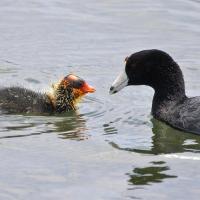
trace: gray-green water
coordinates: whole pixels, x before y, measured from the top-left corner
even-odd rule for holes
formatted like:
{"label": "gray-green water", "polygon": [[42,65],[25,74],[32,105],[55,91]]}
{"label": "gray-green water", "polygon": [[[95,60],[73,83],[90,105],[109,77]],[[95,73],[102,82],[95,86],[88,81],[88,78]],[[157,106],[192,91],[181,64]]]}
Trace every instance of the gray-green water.
{"label": "gray-green water", "polygon": [[91,200],[160,199],[168,200],[175,199],[186,199],[198,200],[200,195],[200,137],[177,131],[151,118],[150,113],[153,90],[143,86],[126,88],[116,95],[109,96],[108,91],[112,82],[124,66],[123,60],[128,55],[142,49],[157,48],[167,51],[180,64],[185,76],[187,95],[192,96],[200,95],[200,2],[189,0],[150,1],[146,0],[110,0],[104,1],[52,0],[44,1],[34,0],[28,1],[0,0],[0,84],[4,86],[15,85],[21,85],[37,91],[45,91],[51,83],[56,81],[61,77],[72,72],[82,77],[97,89],[96,93],[88,96],[80,105],[77,113],[69,113],[65,116],[58,117],[5,115],[0,115],[0,200],[7,200],[67,200]]}

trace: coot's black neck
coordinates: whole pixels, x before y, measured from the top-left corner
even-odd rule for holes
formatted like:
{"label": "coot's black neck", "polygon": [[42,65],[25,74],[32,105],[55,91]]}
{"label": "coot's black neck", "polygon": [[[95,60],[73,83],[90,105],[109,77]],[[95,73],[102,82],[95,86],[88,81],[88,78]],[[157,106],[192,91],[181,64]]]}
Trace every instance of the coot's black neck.
{"label": "coot's black neck", "polygon": [[152,114],[155,115],[164,108],[166,104],[174,104],[179,101],[185,98],[186,98],[185,89],[185,87],[183,75],[181,70],[177,63],[173,62],[169,67],[165,67],[165,70],[162,70],[162,74],[157,75],[161,78],[155,80],[157,81],[151,86],[154,88],[155,92],[153,99],[152,110]]}

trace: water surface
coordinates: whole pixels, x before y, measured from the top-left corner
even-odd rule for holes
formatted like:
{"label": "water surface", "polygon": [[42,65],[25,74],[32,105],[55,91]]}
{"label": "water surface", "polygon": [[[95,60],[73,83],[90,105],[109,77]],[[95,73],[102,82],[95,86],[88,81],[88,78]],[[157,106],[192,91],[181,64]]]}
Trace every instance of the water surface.
{"label": "water surface", "polygon": [[107,93],[111,83],[124,66],[124,58],[132,53],[143,49],[158,48],[168,52],[180,65],[185,76],[187,94],[191,96],[200,95],[199,85],[200,67],[200,44],[199,40],[200,30],[200,1],[185,0],[181,1],[175,0],[164,1],[160,0],[151,1],[143,0],[78,1],[50,0],[42,2],[38,0],[28,1],[0,0],[0,82],[1,86],[19,85],[38,91],[45,91],[49,85],[65,75],[72,72],[82,77],[97,88],[97,92],[88,96],[80,105],[77,113],[68,113],[63,116],[38,116],[0,115],[0,199],[9,200],[48,200],[63,199],[84,200],[88,199],[101,200],[148,199],[163,199],[167,200],[176,199],[199,199],[200,175],[200,137],[178,131],[152,118],[150,114],[153,89],[144,86],[128,87],[118,94],[111,96]]}

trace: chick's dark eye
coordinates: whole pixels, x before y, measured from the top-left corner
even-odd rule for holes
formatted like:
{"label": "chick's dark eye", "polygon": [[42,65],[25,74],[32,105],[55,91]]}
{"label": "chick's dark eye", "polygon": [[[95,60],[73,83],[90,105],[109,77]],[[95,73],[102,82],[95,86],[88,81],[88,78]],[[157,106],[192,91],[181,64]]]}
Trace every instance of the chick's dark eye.
{"label": "chick's dark eye", "polygon": [[78,80],[76,80],[72,82],[72,85],[73,87],[78,89],[82,87],[84,83],[84,81],[80,79]]}

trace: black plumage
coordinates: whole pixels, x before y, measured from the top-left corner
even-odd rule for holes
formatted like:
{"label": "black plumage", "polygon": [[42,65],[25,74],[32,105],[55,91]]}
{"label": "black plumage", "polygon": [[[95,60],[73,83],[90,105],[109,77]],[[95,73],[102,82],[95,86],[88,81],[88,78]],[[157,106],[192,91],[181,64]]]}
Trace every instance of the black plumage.
{"label": "black plumage", "polygon": [[[193,133],[200,134],[200,97],[196,97],[190,98],[186,96],[184,80],[182,72],[179,66],[172,58],[169,54],[160,50],[153,49],[151,50],[146,50],[135,53],[126,59],[125,73],[127,76],[127,85],[144,85],[151,86],[155,91],[152,104],[152,114],[155,118],[167,123],[173,127],[184,131]],[[117,91],[112,85],[111,92],[116,93]]]}
{"label": "black plumage", "polygon": [[10,87],[8,88],[4,88],[0,89],[0,105],[1,111],[5,112],[6,113],[52,113],[54,110],[53,106],[49,98],[46,94],[38,93],[28,89],[17,87]]}

